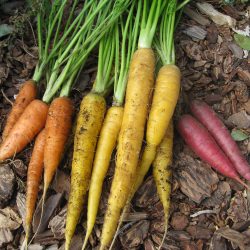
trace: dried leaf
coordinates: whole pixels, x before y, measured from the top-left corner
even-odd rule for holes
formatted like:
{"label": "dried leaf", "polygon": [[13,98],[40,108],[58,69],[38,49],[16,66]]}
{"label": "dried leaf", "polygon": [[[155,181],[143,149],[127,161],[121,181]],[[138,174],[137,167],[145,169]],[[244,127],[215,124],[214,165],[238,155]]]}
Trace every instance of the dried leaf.
{"label": "dried leaf", "polygon": [[234,38],[237,44],[242,48],[246,50],[250,50],[250,38],[249,36],[245,36],[241,34],[234,34]]}
{"label": "dried leaf", "polygon": [[240,130],[236,129],[238,130],[233,130],[231,133],[231,135],[235,141],[242,141],[250,137],[248,136],[250,135],[248,135],[241,130]]}

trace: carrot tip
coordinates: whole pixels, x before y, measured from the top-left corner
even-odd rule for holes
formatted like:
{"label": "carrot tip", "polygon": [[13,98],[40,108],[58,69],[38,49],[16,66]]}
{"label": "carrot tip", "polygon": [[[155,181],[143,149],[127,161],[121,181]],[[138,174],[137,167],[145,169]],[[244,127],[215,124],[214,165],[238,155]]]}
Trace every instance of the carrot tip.
{"label": "carrot tip", "polygon": [[82,250],[84,250],[86,248],[88,241],[90,235],[88,231],[86,234],[82,248]]}
{"label": "carrot tip", "polygon": [[250,191],[250,186],[249,186],[243,181],[239,178],[235,178],[235,180],[246,188]]}
{"label": "carrot tip", "polygon": [[168,221],[165,226],[165,229],[163,237],[160,245],[158,249],[158,250],[162,250],[160,249],[162,248],[167,235],[168,229]]}

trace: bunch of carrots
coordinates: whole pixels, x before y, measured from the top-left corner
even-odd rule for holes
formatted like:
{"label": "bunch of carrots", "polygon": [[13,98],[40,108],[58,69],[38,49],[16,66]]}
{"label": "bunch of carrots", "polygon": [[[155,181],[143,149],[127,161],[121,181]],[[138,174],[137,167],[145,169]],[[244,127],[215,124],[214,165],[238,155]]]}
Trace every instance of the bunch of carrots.
{"label": "bunch of carrots", "polygon": [[[116,165],[102,230],[100,249],[111,249],[128,208],[130,202],[151,166],[158,193],[164,209],[165,232],[159,250],[162,246],[167,233],[169,216],[171,185],[171,167],[172,162],[174,129],[173,120],[174,111],[179,97],[181,74],[175,63],[174,32],[180,18],[182,9],[188,1],[138,0],[85,0],[79,10],[79,0],[67,1],[53,1],[43,0],[37,16],[39,59],[33,78],[24,84],[17,97],[6,122],[0,147],[0,161],[10,158],[24,149],[35,138],[34,146],[28,169],[27,184],[25,239],[26,249],[32,232],[31,225],[38,195],[40,181],[43,177],[42,211],[49,187],[64,154],[66,142],[71,132],[74,107],[69,95],[92,50],[98,46],[98,65],[96,78],[90,93],[83,97],[77,117],[74,139],[74,148],[71,172],[71,187],[67,211],[65,238],[65,250],[70,249],[71,241],[80,218],[84,202],[88,202],[86,234],[82,250],[86,247],[96,220],[103,184],[113,152],[117,146]],[[226,176],[230,177],[247,186],[239,177],[236,171],[246,179],[250,181],[250,167],[225,127],[208,105],[200,101],[192,101],[190,110],[198,120],[189,115],[185,115],[178,121],[178,130],[186,142],[197,154],[202,159]],[[42,78],[47,84],[41,101],[37,98],[37,86]],[[155,54],[154,47],[162,65],[155,78]],[[113,89],[113,104],[107,109],[106,98]],[[63,22],[65,13],[69,13],[67,23]],[[143,143],[145,134],[145,146]]]}

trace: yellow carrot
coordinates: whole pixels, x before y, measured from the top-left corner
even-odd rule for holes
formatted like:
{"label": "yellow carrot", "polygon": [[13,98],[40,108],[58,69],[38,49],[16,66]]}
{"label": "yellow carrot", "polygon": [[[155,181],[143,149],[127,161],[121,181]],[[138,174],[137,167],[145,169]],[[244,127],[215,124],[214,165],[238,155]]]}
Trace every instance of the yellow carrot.
{"label": "yellow carrot", "polygon": [[162,242],[159,248],[160,250],[163,244],[167,233],[168,225],[169,214],[170,204],[171,182],[170,181],[171,175],[171,171],[170,167],[172,163],[173,151],[173,138],[174,134],[173,127],[173,122],[171,121],[168,128],[164,138],[163,140],[157,149],[157,151],[155,159],[153,163],[153,173],[154,179],[156,183],[157,191],[160,199],[163,205],[164,212],[165,230]]}
{"label": "yellow carrot", "polygon": [[111,107],[108,111],[104,121],[102,129],[100,135],[94,161],[92,175],[90,185],[88,203],[88,212],[87,227],[87,231],[83,248],[85,248],[88,239],[91,233],[95,223],[96,217],[98,211],[99,203],[102,191],[103,182],[109,167],[111,156],[117,140],[118,134],[120,130],[123,113],[123,107]]}
{"label": "yellow carrot", "polygon": [[106,102],[103,96],[110,86],[110,75],[112,67],[114,52],[114,33],[112,30],[111,33],[107,33],[100,42],[99,49],[98,68],[96,80],[91,92],[83,98],[77,120],[77,123],[74,141],[74,148],[71,175],[71,187],[67,212],[65,238],[66,240],[65,245],[65,249],[68,250],[70,246],[70,243],[80,216],[85,198],[89,187],[93,162],[97,141],[102,125],[106,109]]}
{"label": "yellow carrot", "polygon": [[69,199],[66,223],[65,240],[66,238],[65,249],[69,249],[70,243],[72,238],[81,213],[86,194],[88,190],[90,177],[91,177],[92,163],[96,144],[103,120],[105,112],[106,106],[105,99],[98,95],[91,93],[84,97],[80,107],[80,111],[78,116],[76,129],[74,141],[74,151],[72,163],[71,182],[71,187]]}

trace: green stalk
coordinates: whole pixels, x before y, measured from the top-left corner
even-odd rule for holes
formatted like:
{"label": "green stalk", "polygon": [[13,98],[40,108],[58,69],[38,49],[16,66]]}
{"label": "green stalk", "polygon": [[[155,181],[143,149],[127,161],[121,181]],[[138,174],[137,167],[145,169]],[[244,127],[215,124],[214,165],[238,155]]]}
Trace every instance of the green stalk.
{"label": "green stalk", "polygon": [[177,5],[177,0],[169,0],[169,2],[166,7],[162,17],[160,26],[159,35],[159,40],[155,39],[155,46],[163,64],[166,65],[171,64],[175,64],[175,56],[174,39],[175,21]]}
{"label": "green stalk", "polygon": [[115,49],[115,45],[116,39],[115,41],[116,35],[116,29],[115,29],[104,35],[104,36],[101,40],[99,45],[98,62],[98,66],[96,79],[91,91],[100,95],[104,95],[106,91],[110,84],[110,75],[114,59]]}
{"label": "green stalk", "polygon": [[148,14],[148,6],[149,5],[148,0],[144,0],[143,14],[142,21],[141,29],[139,39],[138,47],[141,48],[151,48],[152,43],[153,39],[156,29],[158,20],[161,13],[162,4],[162,0],[153,0]]}
{"label": "green stalk", "polygon": [[[129,68],[130,62],[135,50],[136,50],[136,46],[138,38],[141,15],[142,5],[142,1],[140,0],[137,5],[137,12],[134,20],[133,14],[135,6],[135,1],[130,9],[125,25],[124,24],[122,19],[121,22],[122,38],[121,53],[119,53],[119,36],[116,40],[116,47],[118,48],[116,54],[115,72],[119,74],[119,76],[115,77],[114,88],[114,98],[113,105],[119,106],[123,105],[126,88]],[[119,54],[121,54],[121,62],[119,66]]]}
{"label": "green stalk", "polygon": [[[85,41],[83,45],[83,46],[87,46],[87,44],[91,44],[93,41],[97,41],[98,38],[98,43],[102,37],[107,31],[115,22],[119,17],[123,13],[130,3],[131,0],[116,0],[114,6],[112,10],[109,9],[110,14],[105,17],[101,19],[100,24],[97,28],[96,26],[95,32],[92,32],[88,38]],[[77,52],[80,53],[78,62],[76,64],[72,69],[72,72],[77,69],[81,65],[84,60],[85,59],[81,60],[81,53],[85,54],[85,53],[82,49],[82,51]],[[97,34],[103,34],[99,36]]]}
{"label": "green stalk", "polygon": [[[54,1],[52,5],[48,5],[48,0],[43,0],[41,4],[40,10],[37,17],[37,27],[38,37],[39,57],[39,61],[37,65],[33,77],[33,81],[38,82],[41,78],[45,69],[49,62],[48,57],[49,51],[49,47],[52,40],[57,40],[61,26],[61,21],[67,0],[62,1],[58,0]],[[43,37],[45,37],[45,41],[43,43]],[[54,57],[56,54],[54,51]],[[55,29],[56,26],[56,31]]]}
{"label": "green stalk", "polygon": [[[69,94],[69,91],[74,81],[72,75],[77,76],[76,72],[78,72],[83,66],[90,52],[97,44],[108,30],[116,21],[129,4],[131,0],[115,0],[114,8],[110,9],[111,3],[107,0],[103,0],[108,2],[104,7],[102,3],[98,2],[98,4],[94,5],[93,11],[89,11],[85,18],[83,18],[83,24],[71,42],[70,42],[61,56],[59,56],[55,64],[56,69],[52,73],[47,88],[43,97],[43,101],[47,102],[47,103],[51,101],[53,97],[63,85],[62,95]],[[103,55],[107,62],[103,63],[102,69],[105,74],[99,74],[95,85],[92,91],[102,94],[104,93],[111,83],[110,83],[108,75],[111,71],[112,65],[111,61],[106,59],[110,56],[110,49],[112,52],[114,45],[111,43],[107,43],[107,49],[103,51]],[[67,62],[62,68],[62,64],[67,58]],[[95,25],[93,27],[93,21],[97,18]],[[59,75],[60,66],[62,69]],[[89,0],[93,3],[95,1]],[[94,12],[96,15],[92,16]]]}

